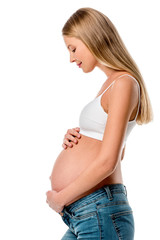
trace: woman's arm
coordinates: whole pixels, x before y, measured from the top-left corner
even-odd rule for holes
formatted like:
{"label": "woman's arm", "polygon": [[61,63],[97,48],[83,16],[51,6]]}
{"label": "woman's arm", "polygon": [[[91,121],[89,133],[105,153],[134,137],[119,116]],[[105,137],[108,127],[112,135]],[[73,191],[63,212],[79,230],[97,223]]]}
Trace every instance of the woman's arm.
{"label": "woman's arm", "polygon": [[[92,186],[96,185],[111,174],[115,170],[108,166],[107,168],[102,164],[101,166],[100,161],[100,159],[95,160],[84,172],[83,171],[80,175],[76,180],[63,190],[58,193],[59,202],[63,203],[61,204],[63,205],[67,204],[72,200],[81,194],[78,193],[80,192],[84,192],[91,188],[90,186]],[[124,157],[124,155],[125,147],[124,147],[122,152],[121,159],[121,161]],[[77,191],[74,190],[78,189],[77,190]],[[106,161],[107,163],[107,158]],[[63,199],[64,201],[61,200]]]}
{"label": "woman's arm", "polygon": [[[57,201],[62,205],[64,206],[80,195],[92,188],[113,172],[113,169],[110,168],[109,165],[107,166],[102,163],[99,158],[98,158],[94,160],[92,164],[88,166],[88,168],[83,171],[74,181],[65,188],[59,192],[57,194]],[[107,163],[107,158],[106,161]]]}

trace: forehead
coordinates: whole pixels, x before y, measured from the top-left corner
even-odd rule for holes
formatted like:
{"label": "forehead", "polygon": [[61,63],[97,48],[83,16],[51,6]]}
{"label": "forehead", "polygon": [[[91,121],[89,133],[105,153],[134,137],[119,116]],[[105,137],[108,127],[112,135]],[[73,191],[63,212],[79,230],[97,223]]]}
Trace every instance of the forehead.
{"label": "forehead", "polygon": [[73,46],[74,46],[78,44],[82,44],[82,41],[77,38],[73,37],[63,36],[65,43],[68,49],[70,45]]}

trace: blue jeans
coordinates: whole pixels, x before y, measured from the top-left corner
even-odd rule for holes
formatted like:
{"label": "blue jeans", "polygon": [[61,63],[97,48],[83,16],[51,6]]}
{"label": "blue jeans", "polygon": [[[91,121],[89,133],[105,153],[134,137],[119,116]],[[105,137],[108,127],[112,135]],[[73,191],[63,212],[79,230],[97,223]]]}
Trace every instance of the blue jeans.
{"label": "blue jeans", "polygon": [[133,213],[128,201],[126,187],[122,184],[113,184],[111,185],[106,185],[92,193],[86,196],[81,198],[67,206],[65,206],[60,215],[61,215],[63,221],[69,228],[61,240],[74,240],[78,239],[93,240],[134,240],[134,222]]}

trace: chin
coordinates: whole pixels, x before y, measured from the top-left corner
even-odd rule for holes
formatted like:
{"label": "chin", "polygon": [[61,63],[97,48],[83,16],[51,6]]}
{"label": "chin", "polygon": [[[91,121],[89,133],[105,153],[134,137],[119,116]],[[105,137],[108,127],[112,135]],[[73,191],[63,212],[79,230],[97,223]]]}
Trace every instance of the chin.
{"label": "chin", "polygon": [[93,68],[85,69],[83,69],[84,74],[85,73],[89,73],[93,71],[95,67],[95,66]]}

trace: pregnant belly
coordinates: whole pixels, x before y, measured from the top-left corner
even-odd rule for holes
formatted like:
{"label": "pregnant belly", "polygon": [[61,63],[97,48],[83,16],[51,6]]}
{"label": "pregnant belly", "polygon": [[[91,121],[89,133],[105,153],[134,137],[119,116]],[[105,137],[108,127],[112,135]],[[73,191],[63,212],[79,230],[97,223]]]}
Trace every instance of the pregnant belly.
{"label": "pregnant belly", "polygon": [[73,147],[71,148],[68,147],[67,149],[61,151],[56,160],[54,164],[50,179],[51,179],[51,183],[52,189],[56,191],[60,191],[77,178],[80,173],[94,160],[99,152],[101,145],[101,141],[96,139],[90,138],[81,134],[81,139],[78,140],[78,144],[73,143]]}

